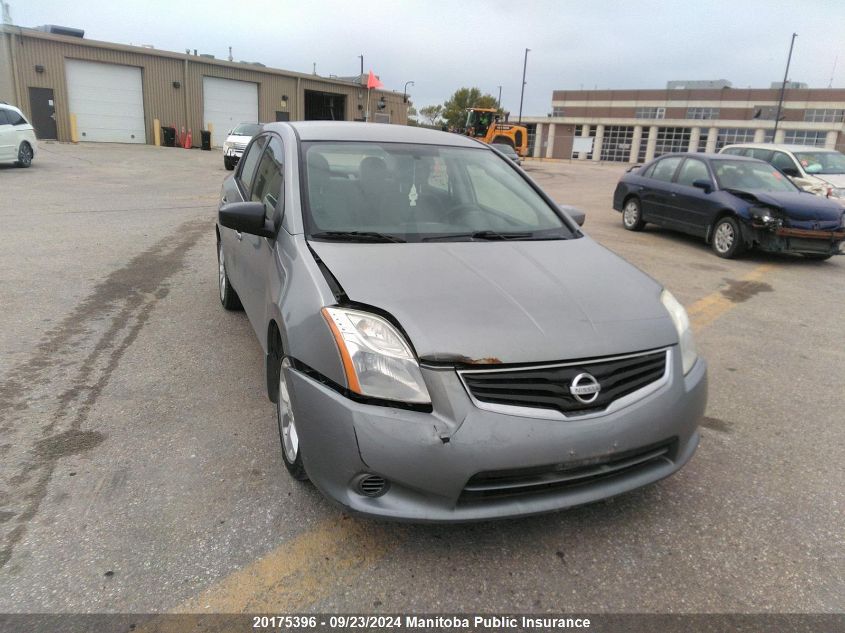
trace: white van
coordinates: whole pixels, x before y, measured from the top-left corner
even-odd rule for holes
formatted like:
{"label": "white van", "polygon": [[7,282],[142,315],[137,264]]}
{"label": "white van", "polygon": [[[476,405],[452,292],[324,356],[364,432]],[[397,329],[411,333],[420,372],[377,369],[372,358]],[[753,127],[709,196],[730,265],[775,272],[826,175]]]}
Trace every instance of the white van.
{"label": "white van", "polygon": [[766,161],[779,169],[793,180],[796,185],[809,192],[834,199],[845,206],[845,155],[835,150],[811,146],[779,144],[758,144],[749,143],[730,145],[723,148],[720,153],[746,156]]}

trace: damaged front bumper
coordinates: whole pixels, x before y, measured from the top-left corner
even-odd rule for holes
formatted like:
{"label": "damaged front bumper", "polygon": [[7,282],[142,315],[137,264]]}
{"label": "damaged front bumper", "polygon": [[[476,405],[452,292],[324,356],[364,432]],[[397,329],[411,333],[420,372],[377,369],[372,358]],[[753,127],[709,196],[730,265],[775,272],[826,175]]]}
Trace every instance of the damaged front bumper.
{"label": "damaged front bumper", "polygon": [[[657,390],[619,410],[571,419],[545,419],[484,410],[473,404],[454,367],[422,367],[433,400],[432,412],[377,406],[351,400],[313,377],[291,367],[286,369],[305,466],[310,479],[327,497],[353,513],[390,519],[429,522],[469,521],[529,515],[562,509],[614,496],[663,479],[680,469],[691,457],[699,442],[697,424],[705,409],[707,389],[706,363],[700,358],[686,376],[682,376],[680,356],[673,347],[667,381]],[[358,484],[369,474],[385,480],[385,491],[378,496],[363,495]],[[520,482],[527,478],[541,483],[528,491]]]}
{"label": "damaged front bumper", "polygon": [[756,223],[744,226],[746,242],[768,252],[777,252],[826,255],[833,255],[842,254],[840,247],[845,239],[845,228],[833,230],[793,228],[783,226],[781,222],[766,224]]}

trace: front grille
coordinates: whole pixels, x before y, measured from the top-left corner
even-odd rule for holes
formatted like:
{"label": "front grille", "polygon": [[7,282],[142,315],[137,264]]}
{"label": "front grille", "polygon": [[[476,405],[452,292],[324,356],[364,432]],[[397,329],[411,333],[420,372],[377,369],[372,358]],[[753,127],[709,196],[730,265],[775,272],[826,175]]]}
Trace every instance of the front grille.
{"label": "front grille", "polygon": [[232,146],[236,151],[240,151],[242,152],[246,147],[246,143],[233,143]]}
{"label": "front grille", "polygon": [[620,453],[566,463],[532,468],[481,472],[473,476],[465,486],[459,498],[459,504],[554,492],[592,484],[598,481],[631,476],[653,468],[657,465],[672,464],[677,442],[674,438],[668,441]]}
{"label": "front grille", "polygon": [[[511,370],[471,370],[459,372],[472,397],[479,401],[492,404],[557,410],[565,414],[575,415],[603,411],[614,401],[638,390],[660,379],[666,371],[667,350],[606,360],[588,360],[581,363],[568,363],[564,365],[518,368]],[[597,380],[601,388],[597,398],[589,403],[581,403],[569,390],[573,379],[581,373],[589,373]]]}

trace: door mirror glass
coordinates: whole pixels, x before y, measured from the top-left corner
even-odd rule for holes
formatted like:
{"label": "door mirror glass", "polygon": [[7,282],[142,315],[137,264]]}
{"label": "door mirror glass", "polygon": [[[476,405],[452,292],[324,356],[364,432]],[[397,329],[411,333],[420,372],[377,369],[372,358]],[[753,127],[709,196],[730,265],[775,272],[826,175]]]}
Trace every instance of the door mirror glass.
{"label": "door mirror glass", "polygon": [[578,226],[583,226],[586,218],[586,214],[579,209],[568,205],[560,204],[559,203],[558,207],[578,224]]}

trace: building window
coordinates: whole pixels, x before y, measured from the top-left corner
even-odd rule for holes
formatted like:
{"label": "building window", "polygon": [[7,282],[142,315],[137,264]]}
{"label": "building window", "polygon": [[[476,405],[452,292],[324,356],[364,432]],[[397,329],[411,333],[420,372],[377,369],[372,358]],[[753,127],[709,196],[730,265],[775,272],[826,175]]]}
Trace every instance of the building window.
{"label": "building window", "polygon": [[686,119],[718,119],[720,115],[720,109],[711,107],[691,107],[687,109]]}
{"label": "building window", "polygon": [[600,158],[604,161],[628,162],[629,161],[634,131],[634,126],[605,126]]}
{"label": "building window", "polygon": [[718,151],[726,145],[741,143],[749,143],[754,142],[756,129],[752,128],[719,128],[718,133],[715,151]]}
{"label": "building window", "polygon": [[709,130],[703,128],[700,133],[699,141],[697,146],[696,151],[701,153],[706,152],[706,149],[709,136]]}
{"label": "building window", "polygon": [[691,128],[681,127],[662,127],[658,129],[655,150],[655,157],[668,153],[680,152],[684,152],[688,151],[691,132]]}
{"label": "building window", "polygon": [[804,113],[804,122],[818,122],[839,123],[845,121],[845,109],[807,109]]}
{"label": "building window", "polygon": [[565,116],[564,111],[564,107],[562,106],[553,106],[552,116],[555,117],[561,117]]}
{"label": "building window", "polygon": [[639,107],[635,109],[635,118],[640,119],[665,119],[665,107]]}
{"label": "building window", "polygon": [[784,143],[789,144],[806,145],[823,147],[826,142],[827,132],[823,131],[791,130],[785,130]]}
{"label": "building window", "polygon": [[637,160],[638,163],[644,163],[646,159],[646,156],[649,138],[651,132],[651,128],[646,127],[642,129],[642,133],[639,147],[638,151]]}

